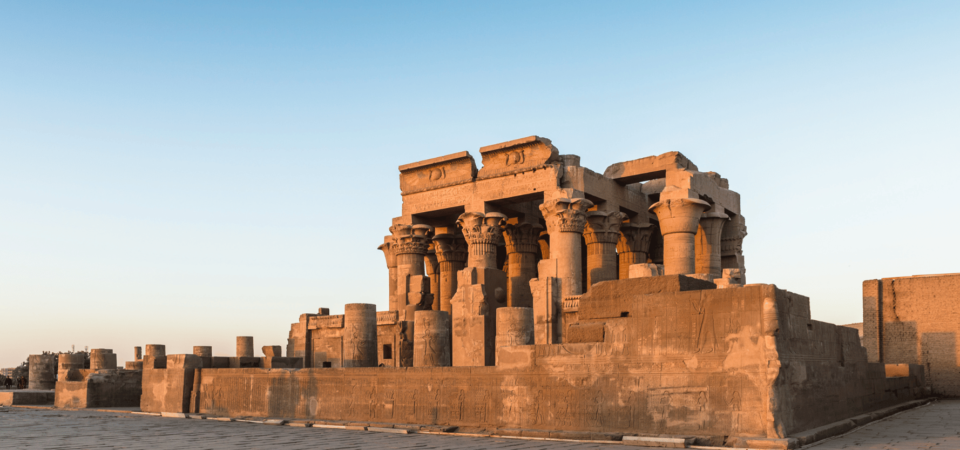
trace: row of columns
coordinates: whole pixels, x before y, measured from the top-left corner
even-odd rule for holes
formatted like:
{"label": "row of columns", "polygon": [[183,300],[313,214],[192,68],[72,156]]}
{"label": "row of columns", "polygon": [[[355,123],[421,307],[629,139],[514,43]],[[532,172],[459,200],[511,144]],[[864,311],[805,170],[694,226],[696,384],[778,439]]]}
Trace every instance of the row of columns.
{"label": "row of columns", "polygon": [[[558,198],[539,206],[547,226],[545,232],[539,224],[507,223],[507,216],[500,213],[465,212],[456,221],[463,235],[448,233],[432,235],[432,226],[395,224],[381,246],[390,274],[390,310],[406,309],[408,299],[399,297],[407,291],[399,282],[407,282],[407,276],[429,275],[432,281],[430,307],[425,309],[452,312],[451,300],[457,291],[456,274],[465,267],[497,268],[497,246],[505,245],[507,252],[508,306],[530,306],[532,301],[528,281],[536,276],[537,251],[545,258],[557,259],[557,277],[566,280],[562,285],[562,296],[574,296],[584,293],[583,283],[590,285],[603,281],[628,278],[629,265],[646,263],[654,226],[648,223],[624,223],[625,214],[618,211],[588,211],[594,204],[588,199]],[[721,209],[702,200],[689,198],[661,200],[649,208],[657,216],[663,240],[665,274],[708,274],[718,277],[722,274],[720,243],[723,224],[730,218]],[[581,238],[586,244],[586,280],[582,279]]]}

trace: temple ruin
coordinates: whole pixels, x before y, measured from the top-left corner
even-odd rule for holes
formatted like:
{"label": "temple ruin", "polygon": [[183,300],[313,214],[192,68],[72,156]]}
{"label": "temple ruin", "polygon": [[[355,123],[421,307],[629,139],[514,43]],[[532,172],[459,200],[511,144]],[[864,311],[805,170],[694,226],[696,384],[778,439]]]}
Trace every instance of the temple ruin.
{"label": "temple ruin", "polygon": [[[582,167],[577,155],[562,155],[549,139],[534,136],[480,148],[481,168],[467,151],[399,166],[402,213],[383,228],[389,231],[378,247],[385,257],[389,290],[384,296],[389,309],[377,312],[375,304],[349,303],[339,315],[326,308],[303,314],[290,327],[285,358],[279,345],[263,347],[264,357],[253,357],[253,338],[238,336],[236,357],[214,357],[210,347],[195,347],[192,355],[166,355],[163,346],[148,346],[146,356],[125,366],[142,373],[141,410],[237,417],[282,417],[332,423],[479,431],[526,436],[630,440],[669,438],[687,444],[788,448],[807,443],[930,395],[923,366],[870,362],[856,330],[810,319],[809,298],[766,284],[747,284],[743,245],[747,230],[738,195],[718,172],[703,172],[682,154],[674,152],[613,164],[601,174]],[[119,373],[114,356],[107,371],[66,370],[78,389]]]}

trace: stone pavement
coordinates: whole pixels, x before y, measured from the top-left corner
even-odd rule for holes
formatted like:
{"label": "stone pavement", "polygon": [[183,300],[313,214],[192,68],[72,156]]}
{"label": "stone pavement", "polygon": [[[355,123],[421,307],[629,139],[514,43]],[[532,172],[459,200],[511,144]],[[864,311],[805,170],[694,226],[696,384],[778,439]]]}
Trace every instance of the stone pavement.
{"label": "stone pavement", "polygon": [[[240,422],[162,418],[156,416],[90,411],[73,411],[0,407],[0,449],[177,449],[188,448],[192,450],[241,448],[256,449],[357,449],[364,448],[389,449],[602,449],[611,450],[620,446],[612,443],[588,443],[422,434],[404,435],[346,430],[264,425]],[[898,414],[838,437],[805,447],[816,450],[855,449],[887,450],[948,449],[960,450],[960,400],[945,400]]]}

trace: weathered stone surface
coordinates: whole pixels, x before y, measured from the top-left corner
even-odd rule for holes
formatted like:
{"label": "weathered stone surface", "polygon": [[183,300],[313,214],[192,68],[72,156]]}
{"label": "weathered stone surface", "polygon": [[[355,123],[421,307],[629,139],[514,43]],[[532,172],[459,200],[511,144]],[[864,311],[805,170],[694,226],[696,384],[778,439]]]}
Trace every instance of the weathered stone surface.
{"label": "weathered stone surface", "polygon": [[71,408],[75,409],[86,408],[127,407],[140,406],[142,392],[141,385],[142,377],[140,371],[116,370],[103,370],[95,371],[91,370],[78,381],[57,381],[55,405],[59,408]]}
{"label": "weathered stone surface", "polygon": [[[184,413],[190,412],[189,406],[194,384],[195,369],[200,369],[201,363],[200,357],[192,355],[167,355],[166,368],[160,369],[145,367],[142,373],[142,393],[140,403],[141,410],[145,412],[161,412]],[[212,370],[230,370],[228,369],[208,369]]]}
{"label": "weathered stone surface", "polygon": [[700,290],[715,288],[715,284],[680,275],[661,276],[609,281],[597,284],[589,291],[581,297],[579,309],[580,319],[601,319],[619,317],[625,317],[638,314],[638,305],[646,301],[647,296],[653,294],[670,294],[688,291],[695,291],[699,297]]}
{"label": "weathered stone surface", "polygon": [[50,390],[54,389],[56,383],[57,355],[51,354],[43,354],[39,355],[29,355],[28,360],[29,367],[28,378],[29,389],[34,390]]}
{"label": "weathered stone surface", "polygon": [[409,194],[472,181],[477,175],[477,168],[473,158],[467,151],[456,153],[400,166],[400,185],[402,193]]}
{"label": "weathered stone surface", "polygon": [[241,358],[248,357],[246,358],[254,357],[254,340],[252,336],[237,336],[237,344],[236,357]]}
{"label": "weathered stone surface", "polygon": [[927,375],[935,395],[954,397],[960,396],[960,371],[957,363],[960,352],[960,274],[944,274],[889,278],[863,281],[863,343],[870,361],[891,364],[919,364],[929,369]]}
{"label": "weathered stone surface", "polygon": [[414,367],[445,367],[451,365],[451,322],[449,313],[442,311],[417,311],[415,315],[414,336]]}
{"label": "weathered stone surface", "polygon": [[90,370],[112,370],[117,369],[117,355],[113,353],[111,349],[90,349]]}
{"label": "weathered stone surface", "polygon": [[548,164],[556,164],[560,163],[559,152],[549,139],[533,136],[483,147],[480,150],[483,166],[477,174],[477,178],[489,178],[498,177],[529,170]]}
{"label": "weathered stone surface", "polygon": [[0,390],[0,406],[29,405],[50,405],[54,404],[55,394],[53,390],[41,390],[23,389],[21,390]]}

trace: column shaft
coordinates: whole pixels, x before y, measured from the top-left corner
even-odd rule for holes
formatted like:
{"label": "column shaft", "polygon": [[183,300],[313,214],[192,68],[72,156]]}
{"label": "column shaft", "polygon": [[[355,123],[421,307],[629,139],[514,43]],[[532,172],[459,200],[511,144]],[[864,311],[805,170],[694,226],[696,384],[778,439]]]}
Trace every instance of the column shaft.
{"label": "column shaft", "polygon": [[550,258],[557,261],[557,277],[562,279],[561,288],[563,297],[580,295],[583,291],[582,286],[582,255],[581,251],[582,235],[586,220],[585,211],[593,205],[588,199],[579,199],[559,198],[543,203],[540,208],[547,223],[547,229],[550,235]]}

